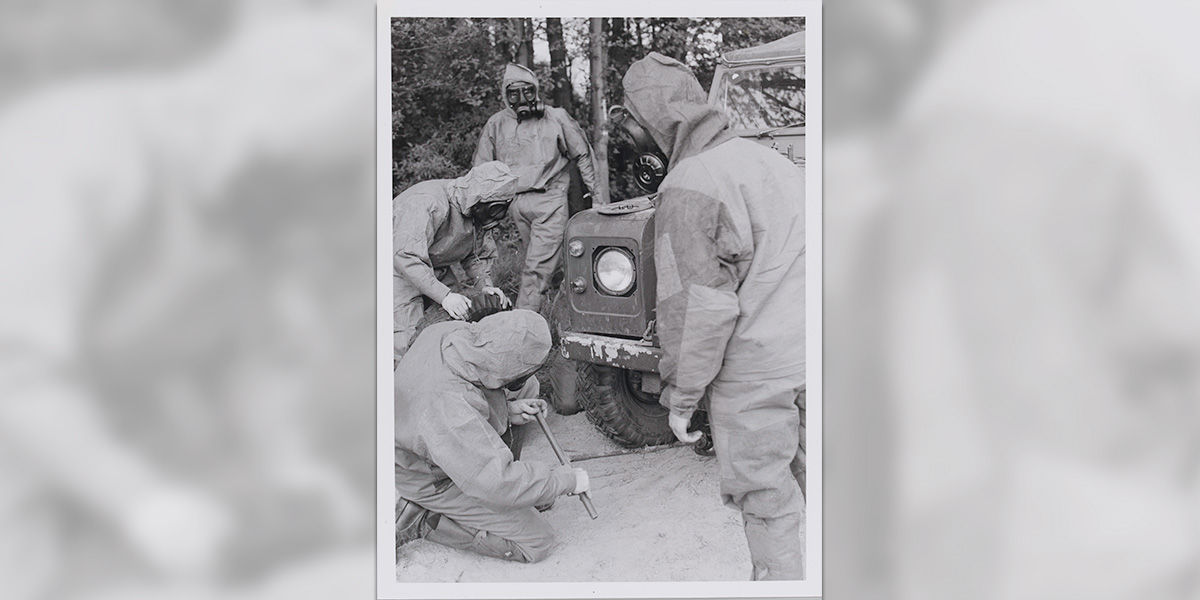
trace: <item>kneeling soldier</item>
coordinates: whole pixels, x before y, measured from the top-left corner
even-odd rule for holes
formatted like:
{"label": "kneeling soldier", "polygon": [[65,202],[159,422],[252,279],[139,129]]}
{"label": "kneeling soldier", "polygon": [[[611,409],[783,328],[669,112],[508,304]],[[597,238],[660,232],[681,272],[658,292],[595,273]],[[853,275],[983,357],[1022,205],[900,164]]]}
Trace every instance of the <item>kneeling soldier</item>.
{"label": "kneeling soldier", "polygon": [[[546,402],[537,398],[537,381],[532,375],[547,358],[552,343],[548,326],[540,315],[524,309],[489,316],[476,323],[453,321],[433,325],[424,330],[400,362],[395,373],[395,468],[397,496],[396,517],[397,547],[420,537],[442,545],[518,562],[536,562],[548,556],[554,544],[554,531],[534,507],[547,504],[560,495],[581,493],[589,488],[585,470],[516,460],[500,436],[511,426],[532,422],[538,412],[546,411]],[[507,400],[505,389],[520,390],[516,400]]]}

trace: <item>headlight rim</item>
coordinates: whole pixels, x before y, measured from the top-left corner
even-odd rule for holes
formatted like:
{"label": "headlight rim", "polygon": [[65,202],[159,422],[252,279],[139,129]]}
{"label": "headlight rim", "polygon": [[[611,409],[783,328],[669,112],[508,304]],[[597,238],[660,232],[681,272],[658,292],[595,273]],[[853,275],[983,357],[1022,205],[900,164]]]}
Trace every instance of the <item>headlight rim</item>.
{"label": "headlight rim", "polygon": [[[599,249],[596,253],[593,263],[593,279],[598,291],[606,295],[620,297],[630,295],[637,287],[637,268],[634,253],[627,248],[616,246],[608,246]],[[614,253],[625,258],[629,268],[629,282],[624,289],[618,290],[605,285],[601,279],[599,266],[602,259],[610,253]]]}

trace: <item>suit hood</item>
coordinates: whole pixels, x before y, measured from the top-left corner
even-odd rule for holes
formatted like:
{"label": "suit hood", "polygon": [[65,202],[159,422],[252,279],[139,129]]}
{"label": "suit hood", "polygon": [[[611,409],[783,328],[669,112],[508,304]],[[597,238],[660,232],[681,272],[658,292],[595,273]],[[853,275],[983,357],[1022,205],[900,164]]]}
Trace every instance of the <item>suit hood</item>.
{"label": "suit hood", "polygon": [[472,207],[481,202],[491,202],[501,200],[511,200],[520,189],[517,177],[506,164],[498,161],[492,161],[475,166],[464,176],[451,180],[448,185],[450,201],[464,216],[469,215]]}
{"label": "suit hood", "polygon": [[[505,71],[502,78],[500,94],[501,101],[505,107],[509,106],[505,97],[505,93],[510,84],[515,83],[528,83],[533,85],[537,91],[540,98],[540,85],[535,74],[529,69],[520,65],[510,63],[505,66]],[[513,110],[509,107],[507,110]]]}
{"label": "suit hood", "polygon": [[547,322],[536,312],[525,310],[512,310],[492,315],[447,334],[442,343],[442,354],[446,364],[455,374],[474,385],[489,389],[499,389],[510,383],[533,373],[545,362],[551,348],[551,337]]}
{"label": "suit hood", "polygon": [[707,95],[690,69],[678,61],[653,51],[644,58],[632,64],[623,78],[624,104],[631,114],[649,133],[668,158],[668,168],[672,168],[682,160],[735,137],[729,130],[726,117],[707,103]]}

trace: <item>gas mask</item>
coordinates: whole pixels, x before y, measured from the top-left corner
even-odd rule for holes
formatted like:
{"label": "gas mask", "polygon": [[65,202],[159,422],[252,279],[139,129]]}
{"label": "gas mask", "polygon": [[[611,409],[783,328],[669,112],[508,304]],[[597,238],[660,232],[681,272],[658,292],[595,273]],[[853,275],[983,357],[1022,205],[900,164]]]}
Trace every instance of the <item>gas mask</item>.
{"label": "gas mask", "polygon": [[647,130],[638,123],[623,105],[615,105],[609,110],[608,119],[610,131],[616,131],[630,139],[637,153],[633,166],[636,183],[644,192],[655,193],[667,173],[668,158],[659,147]]}
{"label": "gas mask", "polygon": [[517,113],[518,122],[531,118],[540,118],[544,116],[544,106],[539,98],[536,86],[523,82],[516,82],[507,86],[505,92],[505,98],[507,105]]}
{"label": "gas mask", "polygon": [[477,230],[486,231],[496,227],[503,219],[507,215],[511,199],[488,202],[479,202],[472,207],[470,212],[471,218]]}
{"label": "gas mask", "polygon": [[511,382],[504,386],[504,390],[505,389],[511,392],[519,392],[524,386],[528,380],[532,375],[531,374]]}

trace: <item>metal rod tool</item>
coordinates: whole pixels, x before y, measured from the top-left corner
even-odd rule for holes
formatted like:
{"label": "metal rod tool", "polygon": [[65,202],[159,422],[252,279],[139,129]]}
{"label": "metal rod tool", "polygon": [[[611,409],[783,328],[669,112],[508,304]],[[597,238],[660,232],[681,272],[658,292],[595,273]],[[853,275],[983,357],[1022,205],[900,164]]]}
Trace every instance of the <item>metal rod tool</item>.
{"label": "metal rod tool", "polygon": [[[562,465],[571,467],[570,462],[550,430],[543,414],[539,411],[536,415],[537,422],[546,436],[555,454]],[[587,490],[578,495],[591,519],[598,519],[598,514],[595,510]]]}

